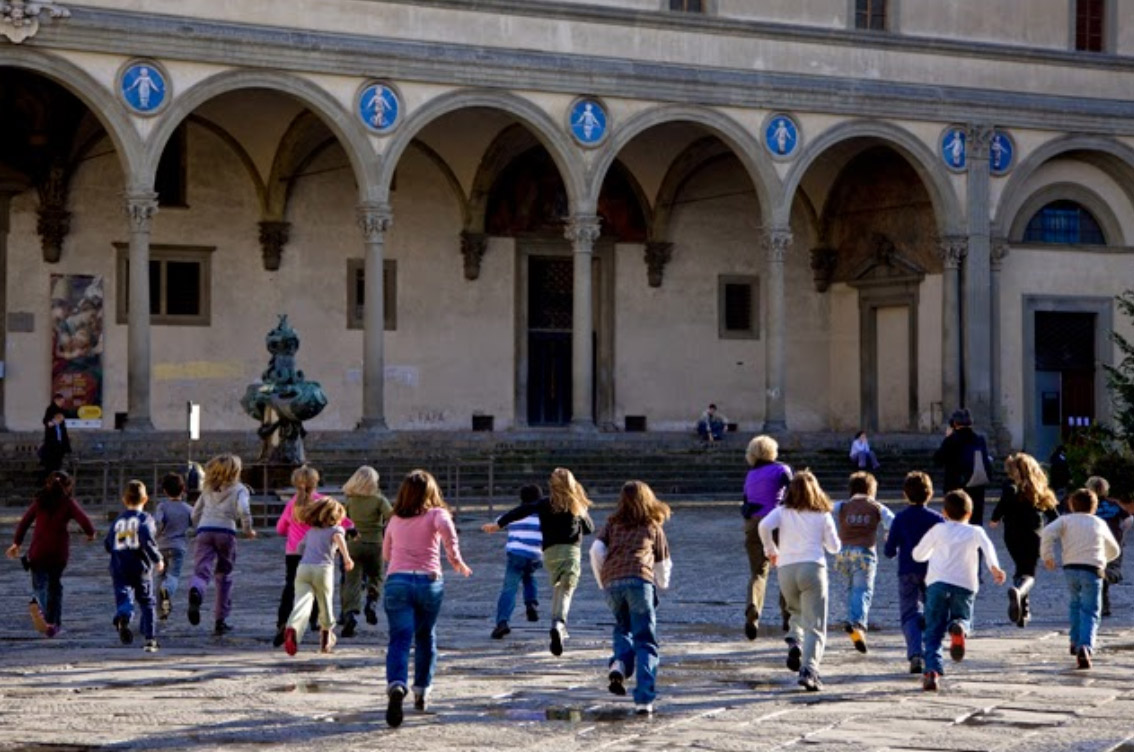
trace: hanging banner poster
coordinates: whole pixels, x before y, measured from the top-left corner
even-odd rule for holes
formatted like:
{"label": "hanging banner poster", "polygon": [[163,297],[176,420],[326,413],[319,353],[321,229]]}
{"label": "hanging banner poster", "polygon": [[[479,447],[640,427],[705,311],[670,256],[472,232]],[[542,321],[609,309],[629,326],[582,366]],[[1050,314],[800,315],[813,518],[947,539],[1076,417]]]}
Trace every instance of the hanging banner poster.
{"label": "hanging banner poster", "polygon": [[103,278],[99,276],[52,274],[51,279],[52,373],[51,393],[63,395],[66,423],[69,428],[101,428],[103,423],[102,399],[104,335],[103,322]]}

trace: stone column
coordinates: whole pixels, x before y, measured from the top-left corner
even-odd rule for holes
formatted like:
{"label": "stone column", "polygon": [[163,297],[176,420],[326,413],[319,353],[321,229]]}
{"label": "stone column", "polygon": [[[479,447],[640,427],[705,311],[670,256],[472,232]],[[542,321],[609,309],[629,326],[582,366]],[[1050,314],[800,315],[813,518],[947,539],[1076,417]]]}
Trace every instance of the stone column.
{"label": "stone column", "polygon": [[7,311],[6,291],[8,278],[7,253],[7,244],[10,225],[10,201],[17,191],[13,189],[9,190],[6,186],[0,185],[0,361],[4,362],[5,371],[0,381],[0,431],[7,431],[5,408],[5,387],[8,377],[8,365],[6,353]]}
{"label": "stone column", "polygon": [[766,384],[764,433],[786,432],[786,366],[785,333],[786,323],[784,281],[784,264],[793,241],[792,232],[787,228],[771,228],[764,237],[764,244],[767,268],[767,278],[765,286],[767,298],[767,322],[765,328],[765,360]]}
{"label": "stone column", "polygon": [[938,252],[943,263],[942,324],[943,350],[942,355],[942,386],[943,418],[947,420],[949,415],[961,405],[961,347],[960,272],[967,248],[967,239],[961,236],[947,236],[938,239]]}
{"label": "stone column", "polygon": [[387,429],[384,407],[384,248],[387,234],[392,224],[392,216],[389,206],[373,203],[363,203],[357,209],[358,222],[363,234],[365,250],[364,283],[363,404],[363,412],[359,427],[365,430],[383,431]]}
{"label": "stone column", "polygon": [[157,194],[153,192],[135,192],[126,194],[126,210],[130,223],[128,313],[128,393],[126,430],[145,431],[154,429],[151,417],[151,365],[150,282],[149,278],[150,238],[153,217],[158,210]]}
{"label": "stone column", "polygon": [[991,418],[992,432],[998,453],[1008,450],[1012,439],[1004,423],[1002,396],[1001,327],[1000,278],[1004,259],[1009,253],[1008,241],[1002,237],[992,240],[990,257],[991,273],[990,291],[991,297],[991,346],[992,358],[991,381]]}
{"label": "stone column", "polygon": [[966,144],[967,186],[968,246],[963,269],[964,286],[962,312],[963,332],[963,368],[962,403],[971,410],[976,426],[989,426],[991,418],[991,363],[992,357],[991,322],[991,264],[989,204],[990,182],[989,147],[993,133],[991,126],[980,124],[968,127]]}
{"label": "stone column", "polygon": [[594,345],[592,270],[593,247],[600,235],[600,218],[592,215],[579,215],[570,218],[565,230],[565,237],[572,243],[574,264],[573,271],[572,404],[572,425],[577,429],[590,431],[595,429],[594,406]]}

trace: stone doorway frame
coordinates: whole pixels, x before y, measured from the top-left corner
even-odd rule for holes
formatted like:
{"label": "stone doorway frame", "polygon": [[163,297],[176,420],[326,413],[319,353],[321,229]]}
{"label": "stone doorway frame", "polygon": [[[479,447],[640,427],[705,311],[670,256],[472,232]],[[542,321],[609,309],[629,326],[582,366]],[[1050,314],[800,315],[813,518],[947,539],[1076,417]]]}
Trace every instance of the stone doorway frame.
{"label": "stone doorway frame", "polygon": [[877,341],[877,315],[880,308],[905,306],[908,310],[909,341],[908,360],[907,430],[916,432],[918,423],[918,321],[920,276],[911,275],[906,277],[878,279],[858,279],[849,284],[859,291],[860,330],[860,419],[862,429],[877,432],[879,419],[878,409],[879,401],[877,376],[879,364]]}

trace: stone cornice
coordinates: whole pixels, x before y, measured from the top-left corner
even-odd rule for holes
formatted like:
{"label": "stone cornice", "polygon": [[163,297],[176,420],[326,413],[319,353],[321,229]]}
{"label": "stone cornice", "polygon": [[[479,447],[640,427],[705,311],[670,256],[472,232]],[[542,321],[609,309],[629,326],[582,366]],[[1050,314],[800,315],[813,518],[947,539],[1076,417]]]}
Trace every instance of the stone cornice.
{"label": "stone cornice", "polygon": [[[713,68],[545,52],[411,41],[338,33],[316,32],[74,7],[69,24],[47,28],[23,46],[45,49],[60,48],[124,55],[123,39],[129,39],[129,54],[257,67],[370,77],[376,72],[401,80],[507,89],[523,88],[557,92],[633,97],[662,102],[696,102],[710,106],[770,107],[871,117],[903,117],[940,121],[980,118],[1004,127],[1033,127],[1119,135],[1134,134],[1134,101],[1049,95],[866,79]],[[897,43],[847,32],[795,29],[813,42],[846,35],[859,46]],[[1052,64],[1082,66],[1087,64],[1079,54],[1043,53]],[[1115,72],[1134,72],[1134,59],[1103,56]],[[948,43],[919,39],[907,47],[922,54]],[[446,0],[471,10],[500,4],[523,5],[506,0],[476,3],[477,8]],[[1037,52],[1012,47],[1012,60],[1027,60]],[[765,32],[785,36],[781,25],[755,24]],[[653,18],[653,14],[610,11],[615,15]],[[688,19],[690,23],[717,23],[721,19]],[[960,45],[956,51],[970,51],[970,45]],[[1001,46],[985,45],[1006,54]]]}

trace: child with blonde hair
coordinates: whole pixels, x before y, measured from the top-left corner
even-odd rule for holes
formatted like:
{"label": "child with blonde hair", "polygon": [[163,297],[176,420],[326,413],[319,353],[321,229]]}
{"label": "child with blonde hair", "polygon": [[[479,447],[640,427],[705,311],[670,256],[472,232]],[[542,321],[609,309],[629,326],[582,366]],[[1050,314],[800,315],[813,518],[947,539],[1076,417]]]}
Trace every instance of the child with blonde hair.
{"label": "child with blonde hair", "polygon": [[104,545],[111,558],[110,568],[116,604],[116,612],[113,623],[123,644],[132,644],[133,636],[130,626],[135,600],[141,609],[141,628],[145,642],[145,652],[157,652],[159,648],[155,632],[156,606],[153,590],[152,571],[160,573],[164,570],[164,562],[157,543],[157,533],[154,518],[143,510],[149,498],[144,483],[138,480],[130,480],[121,499],[126,509],[117,517],[107,534]]}
{"label": "child with blonde hair", "polygon": [[[346,572],[341,605],[343,629],[342,636],[346,638],[354,636],[357,626],[357,618],[361,608],[369,625],[377,624],[376,604],[380,596],[383,577],[381,550],[384,531],[393,511],[391,504],[379,490],[379,473],[372,467],[364,465],[359,467],[343,487],[345,514],[354,524],[358,536],[348,541],[348,550],[356,566]],[[362,592],[364,581],[366,588],[366,603],[362,606]]]}
{"label": "child with blonde hair", "polygon": [[590,551],[591,566],[597,583],[606,593],[607,602],[615,617],[612,657],[608,664],[609,691],[617,695],[626,695],[625,680],[632,672],[637,677],[634,692],[635,712],[640,715],[653,714],[659,659],[655,609],[656,589],[668,589],[672,567],[667,539],[662,527],[672,514],[669,506],[658,500],[649,486],[641,481],[628,481],[622,488],[616,509],[598,533]]}
{"label": "child with blonde hair", "polygon": [[1015,567],[1012,587],[1008,590],[1009,605],[1008,618],[1019,627],[1025,627],[1030,618],[1029,594],[1035,582],[1036,570],[1040,555],[1040,535],[1045,525],[1057,519],[1057,500],[1055,494],[1048,488],[1046,475],[1036,460],[1025,452],[1009,455],[1005,464],[1009,481],[1004,485],[1000,499],[991,515],[990,526],[994,528],[1003,520],[1005,543]]}
{"label": "child with blonde hair", "polygon": [[534,513],[539,515],[544,561],[553,589],[550,652],[556,656],[562,655],[571,601],[581,573],[581,541],[583,536],[594,532],[594,525],[587,511],[592,503],[570,470],[558,468],[551,473],[549,484],[550,492],[549,497],[538,501],[534,506],[522,504],[501,516],[496,523],[485,524],[482,528],[485,532],[495,532]]}
{"label": "child with blonde hair", "polygon": [[[790,630],[786,641],[789,647],[786,665],[790,670],[799,672],[798,683],[808,691],[819,691],[822,687],[819,671],[825,645],[828,610],[828,579],[825,553],[837,554],[842,547],[832,515],[833,506],[811,471],[803,470],[792,478],[782,505],[773,509],[759,522],[758,531],[771,565],[778,568],[779,584],[789,612]],[[778,542],[772,537],[775,530],[779,531]]]}
{"label": "child with blonde hair", "polygon": [[344,530],[341,525],[345,512],[344,506],[331,497],[323,497],[320,501],[305,505],[302,510],[302,520],[309,527],[298,547],[300,557],[295,576],[295,602],[286,624],[284,646],[288,655],[295,656],[310,618],[314,603],[319,603],[319,622],[321,629],[320,652],[331,653],[336,643],[332,603],[333,599],[336,551],[342,555],[345,570],[349,573],[356,567],[346,545]]}
{"label": "child with blonde hair", "polygon": [[403,721],[402,703],[407,693],[410,649],[413,642],[415,653],[414,686],[414,708],[422,712],[426,709],[437,660],[436,627],[444,592],[439,548],[443,546],[450,564],[459,573],[467,577],[473,573],[462,559],[456,530],[450,513],[434,477],[424,470],[414,470],[405,477],[396,498],[394,511],[383,540],[383,558],[388,564],[388,575],[384,597],[384,604],[389,627],[389,642],[386,659],[388,705],[385,717],[389,726],[397,728]]}
{"label": "child with blonde hair", "polygon": [[189,587],[187,617],[191,625],[199,624],[203,597],[215,568],[216,596],[214,613],[215,623],[214,633],[220,637],[233,629],[227,622],[232,606],[233,573],[236,557],[236,539],[238,522],[243,529],[246,538],[254,539],[256,534],[252,526],[248,489],[240,481],[242,463],[238,455],[222,454],[211,459],[206,466],[202,492],[194,506],[191,521],[196,530],[195,557],[195,571]]}

